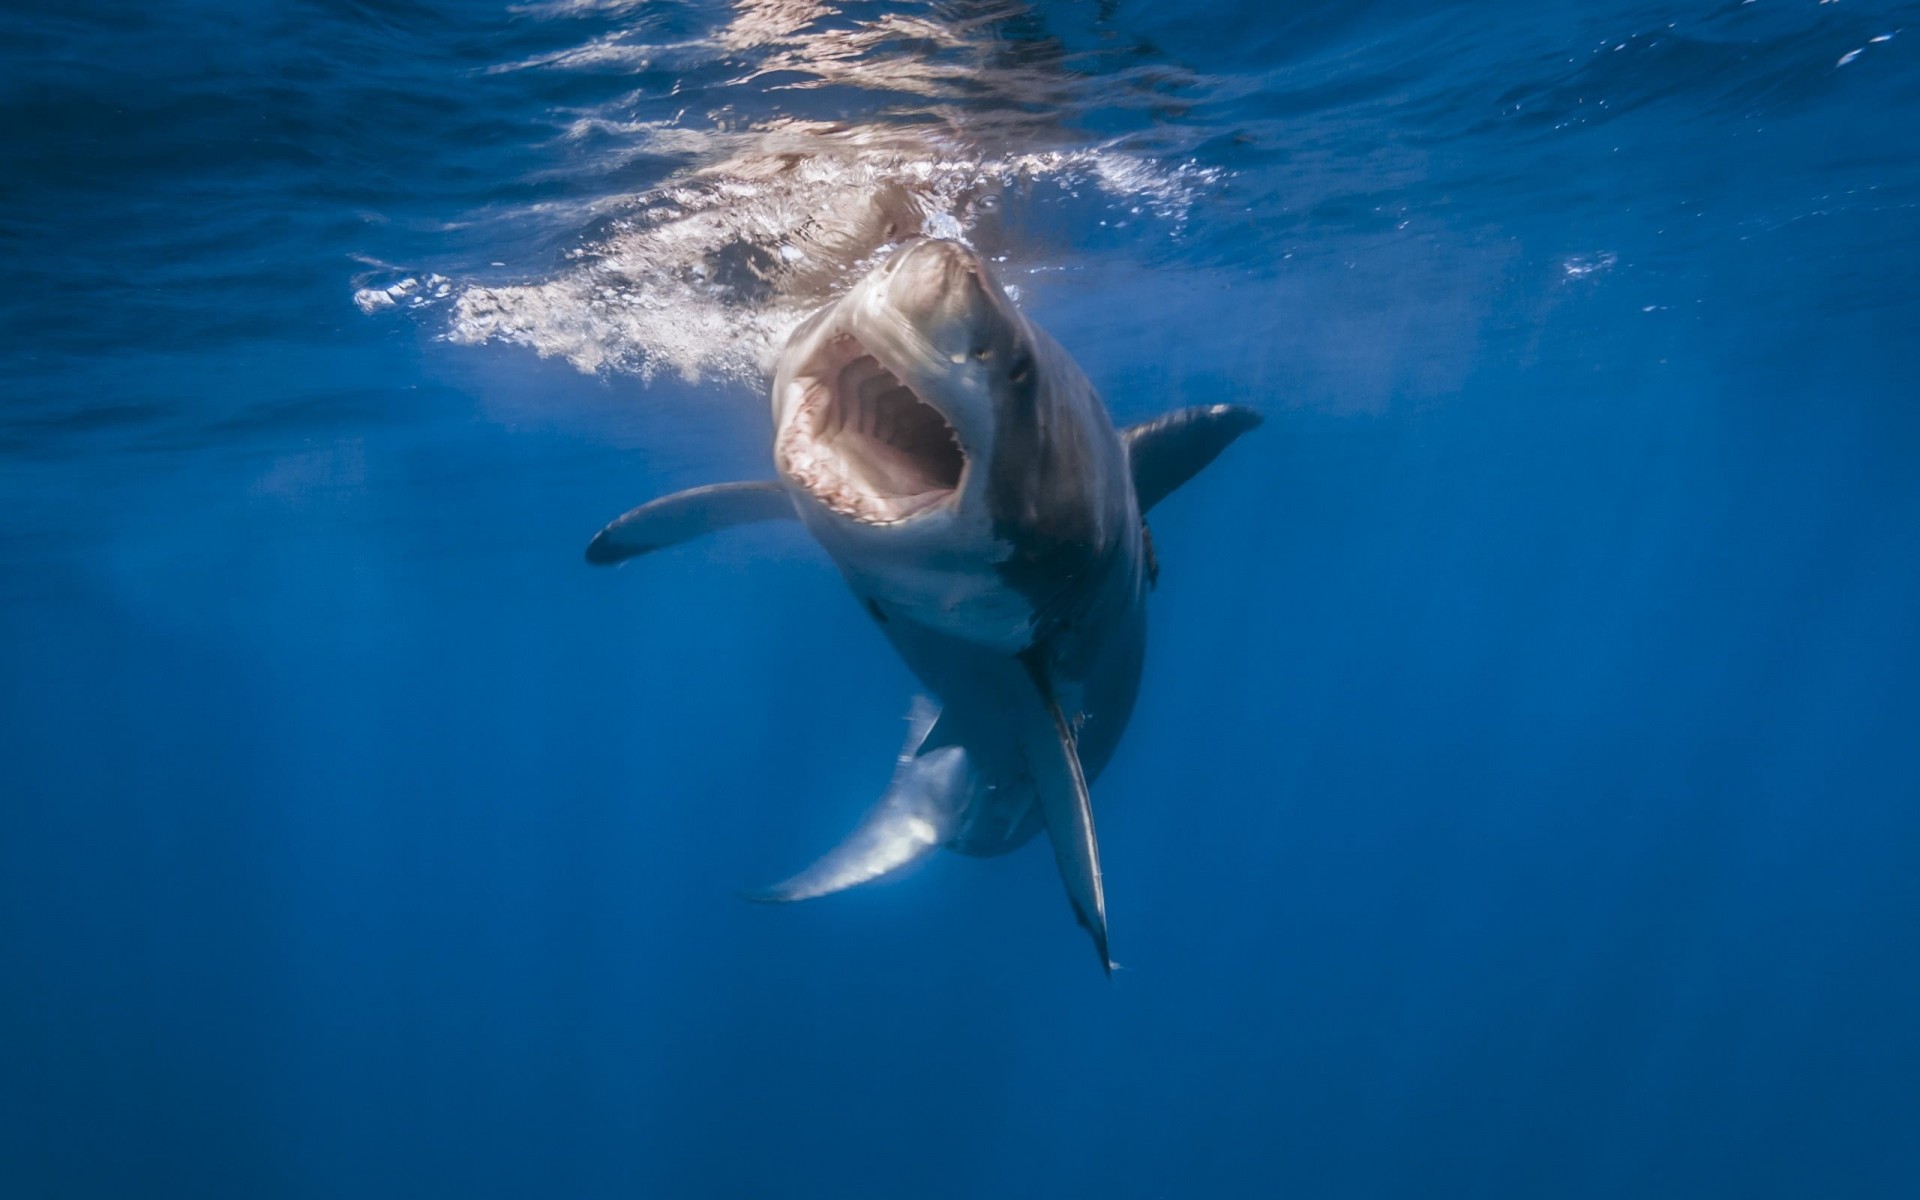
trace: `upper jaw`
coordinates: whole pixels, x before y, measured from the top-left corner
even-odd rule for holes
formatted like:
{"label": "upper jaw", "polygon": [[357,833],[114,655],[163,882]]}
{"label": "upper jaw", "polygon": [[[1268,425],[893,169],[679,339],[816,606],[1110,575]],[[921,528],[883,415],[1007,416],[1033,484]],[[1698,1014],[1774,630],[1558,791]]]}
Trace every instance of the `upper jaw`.
{"label": "upper jaw", "polygon": [[852,320],[833,320],[814,331],[803,358],[790,370],[781,371],[777,401],[782,415],[774,452],[781,471],[836,514],[870,526],[895,525],[958,505],[970,471],[970,458],[950,416],[920,390],[906,382],[916,375],[887,344],[887,337],[857,337]]}

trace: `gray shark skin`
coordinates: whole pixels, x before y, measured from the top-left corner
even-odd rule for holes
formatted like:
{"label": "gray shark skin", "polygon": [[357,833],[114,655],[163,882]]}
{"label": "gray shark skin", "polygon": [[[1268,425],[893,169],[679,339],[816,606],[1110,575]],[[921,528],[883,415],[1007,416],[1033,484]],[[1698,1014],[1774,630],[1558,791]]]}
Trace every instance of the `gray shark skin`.
{"label": "gray shark skin", "polygon": [[779,902],[822,896],[889,874],[942,847],[978,857],[1006,853],[1046,830],[1073,909],[1110,973],[1104,890],[1088,786],[1111,758],[1135,705],[1144,651],[1146,599],[1158,575],[1144,514],[1262,419],[1250,409],[1227,405],[1189,408],[1119,431],[1087,377],[1067,353],[1016,308],[975,253],[957,242],[921,238],[902,245],[843,296],[819,310],[792,332],[772,384],[776,480],[710,485],[647,503],[612,522],[588,546],[589,562],[615,563],[728,526],[794,516],[834,560],[858,600],[937,702],[920,699],[890,787],[849,838],[806,870],[750,898]]}

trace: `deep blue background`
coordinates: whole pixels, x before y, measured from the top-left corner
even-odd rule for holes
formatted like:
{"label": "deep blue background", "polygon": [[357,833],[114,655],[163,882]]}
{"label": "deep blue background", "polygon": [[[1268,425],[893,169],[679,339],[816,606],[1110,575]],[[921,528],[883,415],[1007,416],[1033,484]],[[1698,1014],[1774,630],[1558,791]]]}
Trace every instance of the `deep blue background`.
{"label": "deep blue background", "polygon": [[[0,28],[0,1193],[8,1197],[1912,1196],[1920,1193],[1920,299],[1920,9],[1888,3],[1319,5],[1048,4],[1007,36],[1124,39],[1195,74],[1159,119],[1174,150],[1231,173],[1178,230],[1065,196],[1027,206],[1023,294],[1128,419],[1193,401],[1256,403],[1270,423],[1154,516],[1162,564],[1147,684],[1128,742],[1096,790],[1120,976],[1101,980],[1041,849],[983,863],[946,856],[898,883],[787,911],[735,899],[832,843],[885,781],[913,683],[796,529],[751,529],[610,574],[581,565],[584,539],[614,512],[676,486],[765,473],[763,401],[742,388],[583,375],[511,347],[447,345],[437,319],[369,319],[349,299],[366,262],[434,262],[457,278],[550,271],[581,230],[516,213],[646,186],[678,164],[620,159],[554,137],[564,111],[626,95],[639,115],[672,113],[670,70],[487,71],[650,21],[664,43],[711,27],[712,8],[603,5],[564,15],[442,2],[11,6]],[[797,101],[723,78],[706,85],[748,117]],[[1084,112],[1089,140],[1143,120]]]}

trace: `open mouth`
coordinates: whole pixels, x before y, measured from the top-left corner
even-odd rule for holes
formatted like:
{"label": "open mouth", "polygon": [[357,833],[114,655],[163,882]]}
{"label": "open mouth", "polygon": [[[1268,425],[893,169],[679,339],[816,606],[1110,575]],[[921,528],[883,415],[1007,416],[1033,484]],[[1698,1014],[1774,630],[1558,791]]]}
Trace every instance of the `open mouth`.
{"label": "open mouth", "polygon": [[889,524],[912,518],[949,500],[958,491],[967,462],[954,429],[939,411],[925,402],[849,335],[832,340],[789,386],[803,391],[779,443],[788,473],[834,511],[868,524]]}

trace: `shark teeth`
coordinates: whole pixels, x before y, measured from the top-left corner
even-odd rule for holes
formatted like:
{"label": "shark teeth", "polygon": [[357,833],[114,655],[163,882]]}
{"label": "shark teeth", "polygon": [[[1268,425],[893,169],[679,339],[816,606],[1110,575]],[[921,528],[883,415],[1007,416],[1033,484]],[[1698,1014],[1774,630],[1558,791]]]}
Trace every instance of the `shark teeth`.
{"label": "shark teeth", "polygon": [[806,374],[796,377],[788,387],[797,391],[776,448],[790,477],[835,513],[869,524],[884,525],[909,520],[952,499],[960,487],[967,463],[957,436],[948,420],[849,335],[830,341]]}

